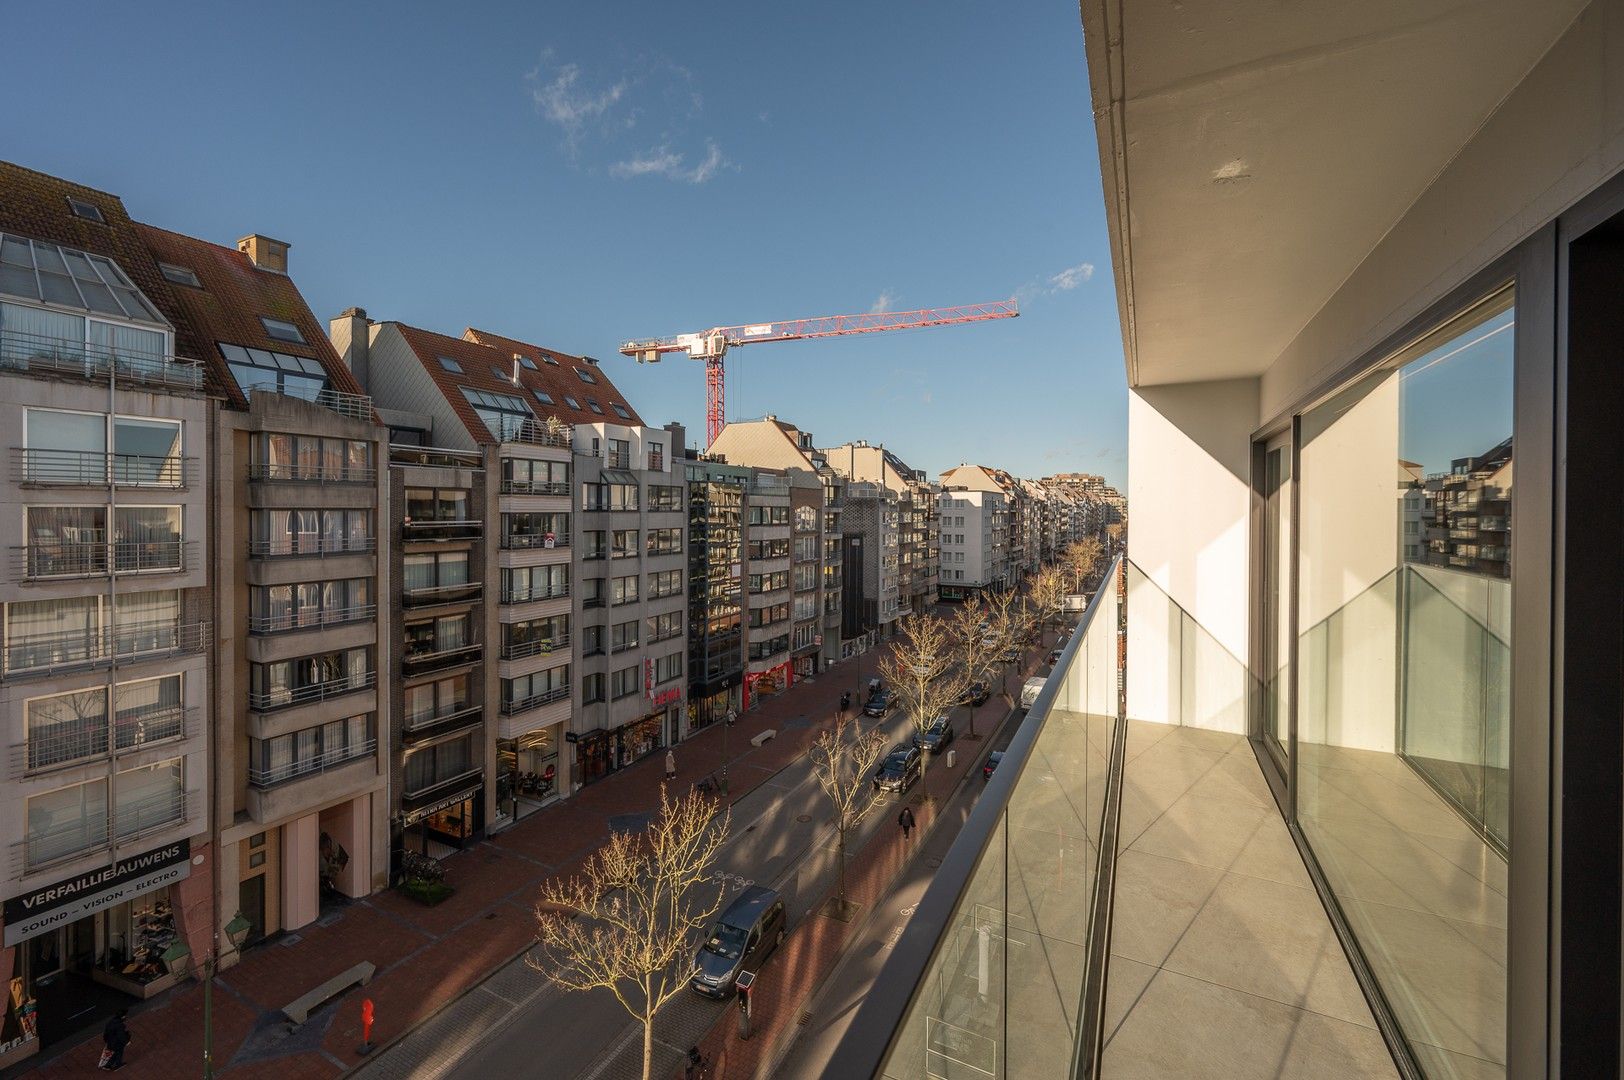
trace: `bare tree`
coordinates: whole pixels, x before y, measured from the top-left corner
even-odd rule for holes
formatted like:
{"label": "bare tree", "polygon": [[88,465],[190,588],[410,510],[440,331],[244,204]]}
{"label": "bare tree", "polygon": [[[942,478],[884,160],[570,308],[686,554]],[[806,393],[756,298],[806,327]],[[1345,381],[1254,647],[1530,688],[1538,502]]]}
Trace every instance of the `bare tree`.
{"label": "bare tree", "polygon": [[[965,682],[962,672],[955,668],[951,634],[946,620],[934,615],[914,614],[901,620],[898,635],[889,654],[881,661],[880,670],[917,732],[923,735],[938,717],[945,715],[957,702]],[[930,799],[925,773],[928,754],[921,754],[921,787],[926,801]]]}
{"label": "bare tree", "polygon": [[1015,595],[1012,591],[1001,590],[984,594],[987,603],[986,614],[989,629],[983,640],[988,649],[989,657],[989,672],[995,668],[1000,672],[1000,688],[1007,696],[1009,663],[1003,658],[1013,652],[1019,658],[1020,620]]}
{"label": "bare tree", "polygon": [[653,1022],[660,1009],[685,988],[692,969],[693,931],[704,929],[721,904],[724,888],[705,886],[729,827],[728,813],[713,817],[714,801],[694,793],[671,799],[662,785],[660,810],[643,834],[612,832],[608,843],[590,856],[577,876],[544,882],[536,912],[539,942],[545,957],[528,961],[552,983],[570,992],[606,988],[643,1027],[643,1079],[652,1080]]}
{"label": "bare tree", "polygon": [[1058,621],[1067,592],[1065,576],[1056,566],[1046,566],[1032,580],[1029,593],[1036,615],[1040,632],[1052,617]]}
{"label": "bare tree", "polygon": [[[975,683],[981,682],[989,676],[996,663],[997,654],[989,645],[993,628],[979,598],[970,598],[955,611],[952,622],[952,647],[965,683],[965,693],[969,693]],[[976,700],[969,698],[966,703],[970,709],[968,739],[975,740],[980,738],[975,729]]]}
{"label": "bare tree", "polygon": [[862,822],[879,802],[871,775],[888,748],[886,736],[878,730],[863,731],[858,724],[847,724],[842,713],[833,730],[821,733],[808,751],[816,778],[833,805],[837,840],[838,872],[833,916],[844,920],[851,915],[846,896],[847,837],[850,831]]}

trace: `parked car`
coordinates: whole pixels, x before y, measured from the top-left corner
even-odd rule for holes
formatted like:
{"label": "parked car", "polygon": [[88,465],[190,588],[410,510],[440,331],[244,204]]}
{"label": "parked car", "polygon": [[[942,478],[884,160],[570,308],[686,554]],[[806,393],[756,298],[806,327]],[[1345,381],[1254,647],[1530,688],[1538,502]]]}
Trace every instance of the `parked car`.
{"label": "parked car", "polygon": [[940,752],[953,740],[954,732],[950,718],[945,715],[938,717],[931,725],[922,732],[916,730],[912,738],[913,745],[923,751],[935,754]]}
{"label": "parked car", "polygon": [[1046,659],[1046,663],[1052,667],[1058,663],[1062,654],[1062,648],[1056,647],[1049,652]]}
{"label": "parked car", "polygon": [[983,767],[983,776],[984,780],[990,779],[990,777],[1001,761],[1004,755],[1004,751],[993,751],[989,756]]}
{"label": "parked car", "polygon": [[911,745],[899,744],[892,749],[876,771],[873,782],[877,790],[904,792],[920,777],[922,767],[920,751]]}
{"label": "parked car", "polygon": [[863,713],[870,717],[882,717],[894,706],[894,697],[889,691],[882,689],[875,692],[863,706]]}
{"label": "parked car", "polygon": [[1020,707],[1024,709],[1030,709],[1043,689],[1046,683],[1046,677],[1034,676],[1026,680],[1022,688],[1020,700]]}
{"label": "parked car", "polygon": [[736,980],[741,971],[758,971],[762,962],[782,943],[786,934],[785,904],[778,892],[761,886],[748,886],[737,896],[720,917],[696,955],[694,972],[689,983],[694,990],[710,998],[725,999],[733,994]]}
{"label": "parked car", "polygon": [[970,684],[961,695],[958,703],[962,705],[973,705],[978,706],[986,702],[990,693],[989,687],[983,682],[977,681]]}

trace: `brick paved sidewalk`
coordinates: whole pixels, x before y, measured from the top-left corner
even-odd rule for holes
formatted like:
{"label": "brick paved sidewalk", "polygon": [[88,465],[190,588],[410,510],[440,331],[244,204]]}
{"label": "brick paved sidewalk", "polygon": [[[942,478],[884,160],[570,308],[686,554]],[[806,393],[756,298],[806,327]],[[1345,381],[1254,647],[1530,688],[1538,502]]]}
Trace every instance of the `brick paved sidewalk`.
{"label": "brick paved sidewalk", "polygon": [[[216,980],[213,1001],[215,1071],[243,1080],[331,1080],[360,1064],[360,1000],[371,997],[375,1005],[374,1045],[396,1040],[527,947],[533,939],[532,906],[542,880],[574,871],[607,837],[610,818],[657,807],[665,754],[657,753],[445,861],[446,877],[456,893],[437,907],[424,907],[391,890],[355,902],[328,926],[310,925],[276,942],[253,949]],[[832,724],[841,691],[856,691],[874,673],[881,650],[872,650],[759,703],[729,731],[729,794],[735,801],[802,756],[818,732]],[[200,1075],[203,1051],[202,991],[194,983],[132,1008],[126,1080],[155,1080]],[[377,974],[369,987],[346,994],[297,1035],[287,1036],[277,1011],[300,995],[365,959],[377,965]],[[677,745],[678,783],[686,786],[722,768],[722,728],[716,724]],[[32,1072],[45,1078],[93,1072],[101,1046],[97,1036],[39,1064]],[[760,748],[751,746],[750,739],[769,728],[779,734]]]}

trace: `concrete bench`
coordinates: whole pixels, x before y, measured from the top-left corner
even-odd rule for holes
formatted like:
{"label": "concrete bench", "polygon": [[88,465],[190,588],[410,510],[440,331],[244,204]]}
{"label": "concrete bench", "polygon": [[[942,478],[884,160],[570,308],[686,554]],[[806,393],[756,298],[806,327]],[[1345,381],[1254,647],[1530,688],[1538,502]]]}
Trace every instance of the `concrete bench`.
{"label": "concrete bench", "polygon": [[776,736],[776,729],[767,729],[758,734],[750,739],[753,746],[760,747]]}
{"label": "concrete bench", "polygon": [[353,986],[366,986],[376,971],[374,963],[363,961],[319,985],[286,1006],[282,1011],[295,1026],[304,1024],[311,1013],[333,998],[343,993]]}

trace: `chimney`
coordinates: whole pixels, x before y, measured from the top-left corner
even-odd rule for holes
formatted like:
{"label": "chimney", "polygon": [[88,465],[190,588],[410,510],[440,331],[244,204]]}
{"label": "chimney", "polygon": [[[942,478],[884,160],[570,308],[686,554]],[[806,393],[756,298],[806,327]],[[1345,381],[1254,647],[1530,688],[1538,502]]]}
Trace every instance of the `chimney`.
{"label": "chimney", "polygon": [[522,365],[522,356],[515,352],[512,356],[512,368],[511,381],[516,386],[521,385],[521,380],[520,373]]}
{"label": "chimney", "polygon": [[238,240],[237,249],[247,255],[257,268],[283,274],[288,272],[288,251],[291,244],[258,234],[251,234]]}
{"label": "chimney", "polygon": [[360,383],[370,392],[369,369],[370,320],[365,310],[359,307],[351,307],[329,320],[329,337],[341,359]]}

